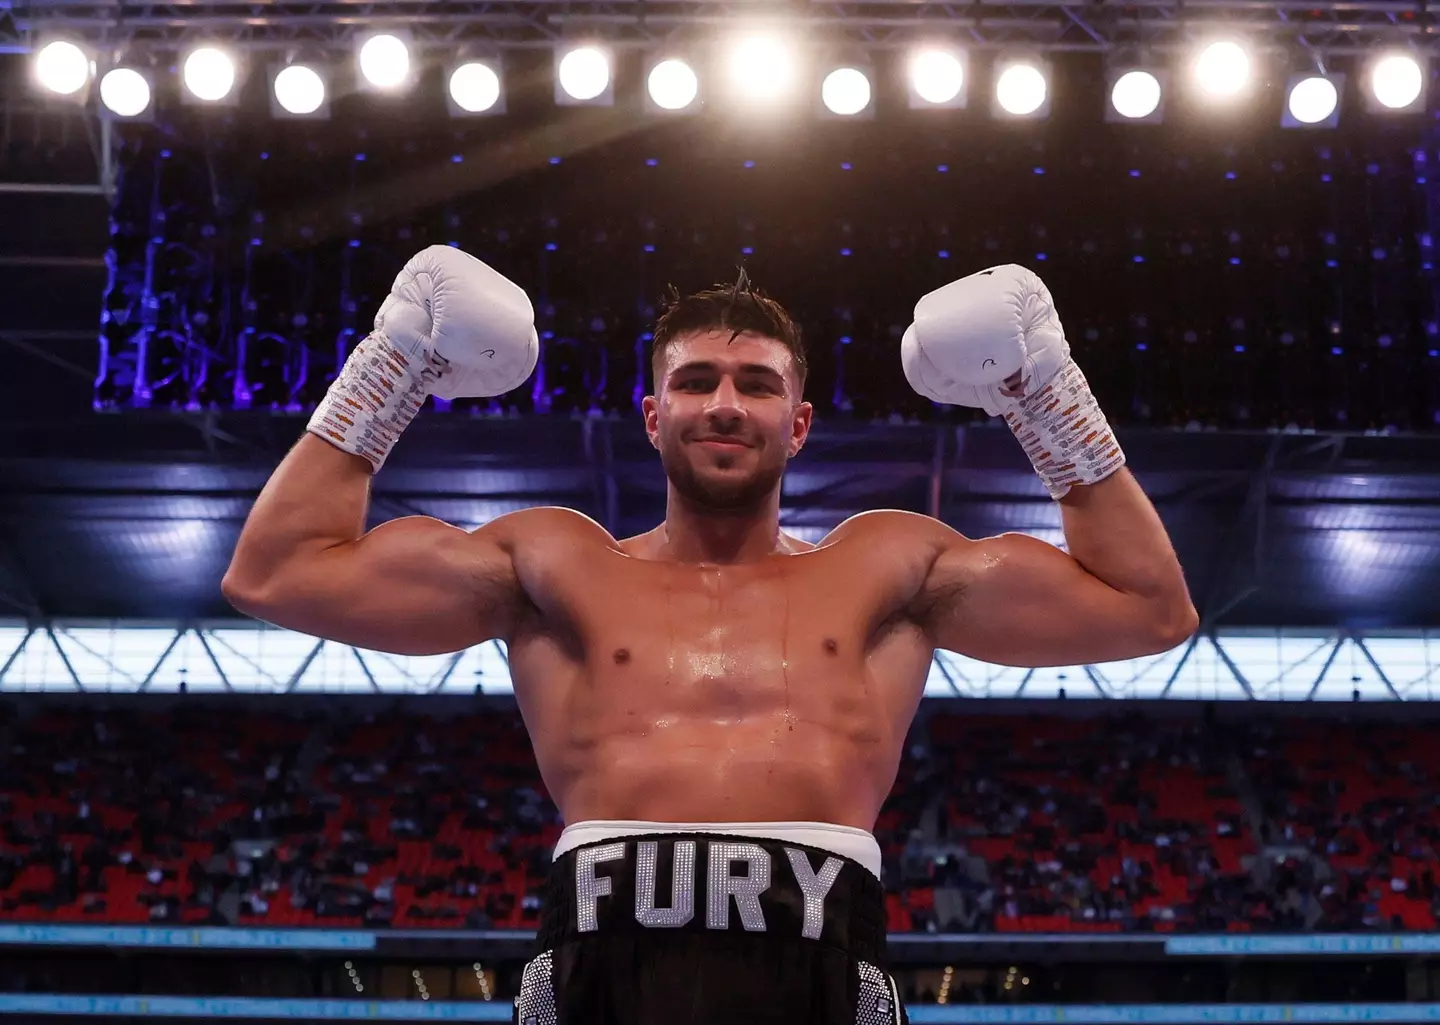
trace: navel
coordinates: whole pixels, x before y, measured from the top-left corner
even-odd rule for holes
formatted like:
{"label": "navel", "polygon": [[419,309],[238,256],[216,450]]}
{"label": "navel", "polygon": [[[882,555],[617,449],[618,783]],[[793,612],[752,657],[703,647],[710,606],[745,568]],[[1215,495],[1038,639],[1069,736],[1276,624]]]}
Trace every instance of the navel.
{"label": "navel", "polygon": [[833,655],[838,653],[838,645],[835,639],[831,638],[825,638],[823,642],[823,649],[829,654]]}
{"label": "navel", "polygon": [[613,659],[616,665],[622,665],[628,663],[630,659],[630,653],[628,649],[624,648],[618,648],[613,654]]}

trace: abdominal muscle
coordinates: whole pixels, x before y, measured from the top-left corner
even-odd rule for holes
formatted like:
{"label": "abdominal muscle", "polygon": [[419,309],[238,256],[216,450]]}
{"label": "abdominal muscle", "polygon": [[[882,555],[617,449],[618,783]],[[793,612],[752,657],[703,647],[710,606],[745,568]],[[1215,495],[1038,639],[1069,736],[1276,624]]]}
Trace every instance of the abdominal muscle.
{"label": "abdominal muscle", "polygon": [[665,822],[818,821],[870,830],[893,782],[913,706],[898,715],[859,677],[858,668],[821,677],[804,672],[791,673],[790,686],[667,683],[602,672],[592,675],[545,652],[511,646],[511,666],[517,697],[546,786],[567,824],[596,819],[628,819]]}
{"label": "abdominal muscle", "polygon": [[628,819],[663,822],[818,821],[871,830],[891,779],[877,780],[873,754],[817,724],[788,722],[780,713],[737,721],[670,721],[657,718],[644,732],[621,732],[598,739],[587,752],[573,751],[575,769],[557,799],[567,823],[596,819]]}

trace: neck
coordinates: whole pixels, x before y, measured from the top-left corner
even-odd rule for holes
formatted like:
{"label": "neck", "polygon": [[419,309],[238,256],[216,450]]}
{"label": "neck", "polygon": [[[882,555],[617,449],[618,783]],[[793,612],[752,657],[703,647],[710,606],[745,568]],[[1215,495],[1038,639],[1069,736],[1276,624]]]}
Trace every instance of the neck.
{"label": "neck", "polygon": [[786,540],[779,530],[779,491],[778,487],[757,505],[743,510],[721,511],[695,504],[670,486],[667,490],[667,509],[665,521],[661,527],[663,557],[676,562],[729,564],[760,560],[770,555],[787,551]]}

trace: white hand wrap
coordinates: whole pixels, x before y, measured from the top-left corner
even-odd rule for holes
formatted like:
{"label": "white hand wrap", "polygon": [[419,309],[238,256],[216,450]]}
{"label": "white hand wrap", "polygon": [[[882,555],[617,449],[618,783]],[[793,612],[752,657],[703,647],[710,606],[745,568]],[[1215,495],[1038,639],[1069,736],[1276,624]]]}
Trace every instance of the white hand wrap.
{"label": "white hand wrap", "polygon": [[307,429],[347,452],[365,457],[378,472],[401,434],[417,414],[434,383],[444,371],[444,358],[421,349],[413,360],[398,352],[378,330],[365,338],[352,353],[310,419]]}
{"label": "white hand wrap", "polygon": [[1008,405],[1002,415],[1019,441],[1051,497],[1059,500],[1076,484],[1092,484],[1104,479],[1124,465],[1125,457],[1081,370],[1073,359],[1067,359],[1053,379],[1037,392]]}

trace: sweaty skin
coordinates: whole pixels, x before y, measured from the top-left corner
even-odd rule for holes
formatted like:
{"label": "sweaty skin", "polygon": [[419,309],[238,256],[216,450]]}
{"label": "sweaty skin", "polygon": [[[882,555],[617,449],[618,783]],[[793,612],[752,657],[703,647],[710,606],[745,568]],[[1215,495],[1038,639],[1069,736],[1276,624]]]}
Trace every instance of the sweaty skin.
{"label": "sweaty skin", "polygon": [[936,646],[1013,666],[1075,665],[1138,657],[1172,648],[1195,630],[1195,612],[1162,522],[1127,470],[1073,491],[1059,502],[1069,553],[1020,534],[970,540],[938,520],[908,512],[877,511],[850,518],[813,547],[779,531],[783,468],[805,443],[812,416],[788,349],[775,339],[717,329],[673,340],[656,362],[657,393],[642,402],[647,434],[668,475],[666,519],[651,532],[620,541],[578,511],[542,507],[509,513],[470,533],[427,517],[405,517],[365,531],[371,464],[310,435],[294,446],[257,499],[221,587],[237,609],[280,626],[364,648],[407,654],[451,653],[496,637],[507,642],[510,673],[544,781],[567,823],[599,818],[668,821],[821,821],[871,830],[893,781]]}
{"label": "sweaty skin", "polygon": [[920,698],[933,650],[921,629],[901,613],[895,568],[880,547],[865,547],[864,530],[836,531],[841,538],[816,548],[786,537],[787,553],[740,565],[676,564],[657,560],[653,534],[617,543],[597,524],[566,510],[546,510],[547,530],[569,534],[567,545],[534,545],[516,560],[517,576],[538,607],[518,620],[507,649],[516,694],[546,785],[568,823],[596,818],[668,821],[758,821],[813,820],[870,829],[894,780],[907,730]]}

